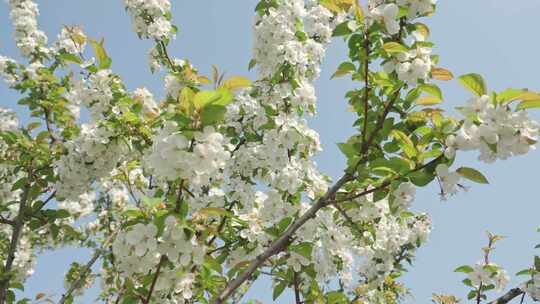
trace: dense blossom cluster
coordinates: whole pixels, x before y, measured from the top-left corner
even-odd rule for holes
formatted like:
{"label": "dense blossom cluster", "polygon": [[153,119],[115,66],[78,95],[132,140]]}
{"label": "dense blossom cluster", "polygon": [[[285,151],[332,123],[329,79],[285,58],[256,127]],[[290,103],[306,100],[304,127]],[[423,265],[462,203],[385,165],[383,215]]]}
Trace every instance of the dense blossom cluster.
{"label": "dense blossom cluster", "polygon": [[118,266],[124,277],[129,278],[139,284],[137,280],[139,276],[143,276],[154,269],[161,259],[165,259],[167,263],[156,284],[156,298],[164,300],[171,293],[178,297],[179,303],[184,303],[183,299],[188,301],[192,296],[191,286],[194,280],[194,274],[189,269],[195,265],[202,265],[205,254],[205,247],[198,243],[193,233],[184,229],[172,215],[165,219],[163,232],[159,237],[157,228],[153,223],[145,224],[139,223],[129,228],[126,232],[122,231],[116,238],[113,245],[113,252],[119,259]]}
{"label": "dense blossom cluster", "polygon": [[125,0],[124,2],[126,9],[130,15],[132,22],[133,30],[139,35],[144,38],[151,38],[157,40],[161,40],[172,36],[172,26],[169,19],[171,5],[169,0],[153,0],[149,1],[141,0]]}
{"label": "dense blossom cluster", "polygon": [[15,30],[15,39],[17,46],[25,57],[34,56],[40,54],[46,54],[50,51],[46,47],[47,41],[47,37],[44,32],[38,29],[37,17],[39,13],[37,4],[30,0],[9,0],[10,8],[10,17]]}
{"label": "dense blossom cluster", "polygon": [[[271,76],[286,64],[299,73],[313,78],[318,76],[320,70],[319,65],[325,53],[324,44],[329,42],[332,33],[332,29],[336,21],[332,13],[321,6],[317,5],[305,8],[304,1],[298,0],[282,1],[277,7],[270,8],[268,14],[255,18],[255,36],[253,57],[258,66],[259,75],[263,78]],[[299,22],[303,24],[302,29],[296,28]],[[298,35],[305,38],[298,39]]]}
{"label": "dense blossom cluster", "polygon": [[74,81],[71,90],[66,94],[66,98],[70,101],[71,105],[75,108],[74,113],[78,113],[77,106],[82,105],[89,109],[92,119],[96,120],[102,118],[111,110],[117,114],[121,111],[117,108],[114,108],[112,102],[114,92],[112,86],[119,83],[110,70],[101,70],[96,73],[92,74],[87,80],[83,79]]}
{"label": "dense blossom cluster", "polygon": [[405,82],[411,86],[415,86],[418,80],[427,80],[432,67],[431,54],[432,50],[430,47],[418,46],[418,47],[407,52],[398,53],[389,60],[383,67],[386,73],[390,73],[395,72],[400,80]]}
{"label": "dense blossom cluster", "polygon": [[188,180],[194,186],[198,188],[208,185],[211,180],[219,180],[221,171],[230,157],[230,154],[227,149],[223,135],[217,132],[211,127],[207,127],[201,132],[195,133],[193,140],[190,140],[180,133],[175,122],[166,122],[163,128],[154,140],[154,144],[151,151],[147,154],[146,163],[149,168],[154,171],[157,176],[164,179],[173,181],[179,178]]}
{"label": "dense blossom cluster", "polygon": [[105,127],[94,124],[83,124],[79,136],[65,144],[68,152],[56,162],[57,173],[60,181],[56,184],[58,197],[70,200],[79,200],[79,195],[88,191],[93,181],[106,176],[114,169],[121,158],[125,154],[127,149],[126,144],[115,138],[114,134]]}
{"label": "dense blossom cluster", "polygon": [[539,127],[538,123],[530,119],[526,111],[512,111],[507,105],[495,105],[489,96],[485,95],[484,96],[472,98],[462,110],[466,120],[458,131],[456,135],[450,135],[446,141],[447,148],[444,154],[449,158],[453,158],[456,150],[478,150],[480,153],[479,160],[489,163],[496,161],[498,159],[506,159],[512,156],[525,154],[535,147],[532,145],[536,142],[539,132]]}

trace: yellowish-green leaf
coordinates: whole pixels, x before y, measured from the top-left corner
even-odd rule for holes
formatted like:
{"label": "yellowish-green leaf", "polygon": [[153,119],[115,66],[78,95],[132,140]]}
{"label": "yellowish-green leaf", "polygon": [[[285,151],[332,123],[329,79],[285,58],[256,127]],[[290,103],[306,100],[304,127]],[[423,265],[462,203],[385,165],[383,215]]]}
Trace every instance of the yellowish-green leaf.
{"label": "yellowish-green leaf", "polygon": [[408,50],[406,47],[399,43],[395,42],[388,42],[383,45],[383,49],[388,53],[400,53],[407,52]]}
{"label": "yellowish-green leaf", "polygon": [[239,76],[234,76],[224,81],[221,87],[229,90],[233,90],[241,88],[243,88],[251,86],[252,82],[247,78]]}
{"label": "yellowish-green leaf", "polygon": [[422,23],[415,23],[415,27],[416,31],[417,32],[425,39],[427,39],[430,35],[430,31],[428,26]]}
{"label": "yellowish-green leaf", "polygon": [[454,76],[451,71],[448,70],[443,68],[437,67],[433,67],[431,71],[432,77],[433,79],[437,80],[446,81],[451,80],[455,77]]}
{"label": "yellowish-green leaf", "polygon": [[191,89],[188,87],[184,87],[180,93],[179,104],[180,102],[180,107],[181,111],[187,114],[191,113],[193,111],[194,107],[193,101],[195,94],[195,92]]}
{"label": "yellowish-green leaf", "polygon": [[232,215],[233,214],[229,211],[223,208],[213,207],[206,207],[208,208],[203,208],[198,211],[199,214],[209,216],[220,216],[231,217]]}
{"label": "yellowish-green leaf", "polygon": [[418,105],[429,106],[439,104],[443,101],[439,98],[434,96],[423,96],[416,100],[415,103]]}
{"label": "yellowish-green leaf", "polygon": [[442,92],[438,86],[431,84],[424,84],[419,86],[419,90],[432,96],[436,97],[441,100],[443,100],[443,97]]}
{"label": "yellowish-green leaf", "polygon": [[398,130],[393,130],[392,132],[392,136],[396,139],[405,153],[409,158],[416,156],[418,152],[417,151],[412,140],[403,132]]}
{"label": "yellowish-green leaf", "polygon": [[477,183],[484,184],[489,184],[489,182],[485,176],[482,173],[475,169],[467,167],[462,167],[455,171],[463,177]]}
{"label": "yellowish-green leaf", "polygon": [[461,84],[470,91],[474,94],[478,96],[486,95],[487,93],[487,87],[485,82],[482,76],[481,75],[472,73],[473,74],[467,74],[459,77],[458,79]]}
{"label": "yellowish-green leaf", "polygon": [[104,40],[102,39],[99,43],[95,40],[90,40],[90,43],[92,47],[100,65],[99,66],[101,69],[105,69],[109,67],[111,63],[111,59],[108,57],[106,52],[103,46]]}
{"label": "yellowish-green leaf", "polygon": [[518,110],[522,110],[536,108],[540,108],[540,99],[536,100],[531,100],[523,101],[520,103],[518,105],[516,109]]}
{"label": "yellowish-green leaf", "polygon": [[353,0],[320,0],[319,3],[326,8],[331,11],[335,13],[340,13],[347,12],[350,8],[351,6],[355,5],[355,1]]}
{"label": "yellowish-green leaf", "polygon": [[203,84],[203,85],[212,83],[212,82],[208,77],[204,76],[198,76],[197,79],[198,83]]}
{"label": "yellowish-green leaf", "polygon": [[354,8],[355,16],[357,22],[363,22],[365,14],[364,13],[362,8],[359,4],[355,2],[354,4]]}
{"label": "yellowish-green leaf", "polygon": [[348,74],[353,72],[356,70],[356,66],[353,63],[349,62],[342,62],[338,67],[337,71],[332,75],[331,79],[341,77]]}
{"label": "yellowish-green leaf", "polygon": [[233,97],[229,90],[223,89],[216,90],[201,91],[196,94],[193,99],[193,103],[196,109],[201,109],[210,104],[217,105],[225,106],[231,102]]}

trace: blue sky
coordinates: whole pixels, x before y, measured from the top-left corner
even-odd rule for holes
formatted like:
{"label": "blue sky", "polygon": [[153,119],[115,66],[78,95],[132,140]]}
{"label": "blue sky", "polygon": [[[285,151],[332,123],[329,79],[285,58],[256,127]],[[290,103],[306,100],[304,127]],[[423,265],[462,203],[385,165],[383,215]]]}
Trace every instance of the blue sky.
{"label": "blue sky", "polygon": [[[432,293],[453,293],[463,298],[467,290],[459,283],[464,276],[451,272],[456,266],[475,263],[481,256],[481,248],[486,242],[485,229],[509,237],[499,243],[492,259],[513,274],[531,264],[535,245],[540,242],[540,234],[535,232],[540,225],[540,203],[537,192],[540,151],[534,151],[528,155],[489,165],[478,164],[474,154],[460,154],[461,163],[480,169],[492,183],[486,186],[473,185],[469,192],[460,194],[442,203],[434,186],[420,190],[413,209],[431,213],[434,224],[434,230],[429,241],[418,253],[414,268],[403,278],[414,296],[407,303],[428,303]],[[432,32],[431,40],[436,43],[435,52],[441,55],[440,66],[448,68],[457,75],[473,72],[481,73],[487,81],[490,89],[501,90],[511,87],[540,91],[538,51],[540,47],[537,30],[540,1],[534,0],[448,0],[439,2],[438,11],[434,17],[425,20]],[[172,42],[171,53],[174,57],[187,58],[204,73],[209,74],[211,63],[232,74],[254,77],[247,69],[251,51],[251,25],[255,0],[199,0],[195,1],[173,1],[174,22],[180,29],[177,39]],[[62,25],[81,24],[88,35],[95,38],[104,37],[106,47],[113,60],[112,70],[123,76],[130,90],[144,85],[161,96],[162,86],[160,78],[147,72],[146,51],[150,46],[149,41],[140,41],[130,29],[129,20],[119,0],[56,0],[52,1],[38,1],[41,10],[40,23],[52,41]],[[324,149],[317,157],[321,170],[334,178],[342,173],[345,161],[334,143],[345,141],[352,133],[352,115],[346,111],[345,92],[354,85],[345,79],[329,80],[339,63],[345,60],[346,49],[341,41],[335,41],[328,51],[321,77],[317,82],[317,92],[319,99],[319,115],[310,122],[320,134]],[[35,274],[28,282],[26,295],[31,296],[39,292],[61,294],[63,274],[72,260],[87,261],[89,254],[83,250],[65,248],[58,251],[44,253],[40,259]],[[0,54],[18,58],[18,51],[14,46],[6,3],[0,2]],[[442,85],[446,102],[444,107],[449,110],[464,103],[470,95],[454,81]],[[267,303],[272,303],[267,281],[260,281],[248,295]],[[17,95],[0,84],[0,106],[16,107]],[[78,303],[91,303],[97,291],[93,290],[86,297],[78,299]],[[276,303],[290,303],[286,293]],[[540,121],[540,109],[531,115]],[[514,278],[510,285],[516,285],[520,282]]]}

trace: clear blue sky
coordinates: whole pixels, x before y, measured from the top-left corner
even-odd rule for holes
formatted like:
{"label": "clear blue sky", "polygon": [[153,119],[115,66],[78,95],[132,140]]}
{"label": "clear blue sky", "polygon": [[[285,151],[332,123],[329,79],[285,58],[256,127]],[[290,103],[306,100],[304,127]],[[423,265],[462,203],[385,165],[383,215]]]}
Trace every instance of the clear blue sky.
{"label": "clear blue sky", "polygon": [[[462,162],[480,169],[492,182],[487,186],[474,185],[468,193],[461,193],[446,202],[440,202],[435,186],[420,190],[414,209],[428,211],[433,217],[434,229],[429,242],[419,251],[414,268],[404,279],[415,297],[407,303],[428,303],[432,292],[453,293],[465,298],[466,292],[460,282],[464,276],[451,272],[456,266],[475,263],[481,257],[480,249],[485,243],[485,229],[509,237],[501,241],[494,255],[494,262],[504,266],[512,274],[532,263],[533,246],[540,242],[540,234],[534,232],[540,224],[540,202],[538,198],[540,151],[535,151],[526,156],[488,166],[476,164],[474,154],[461,155]],[[425,21],[431,26],[433,40],[436,44],[436,53],[441,55],[440,65],[451,69],[457,75],[472,72],[483,74],[491,89],[502,90],[510,86],[540,91],[540,70],[538,28],[539,0],[440,0],[437,15]],[[188,58],[202,71],[208,74],[212,63],[232,74],[255,76],[247,71],[251,50],[251,24],[255,0],[200,0],[196,1],[173,1],[174,21],[180,28],[177,40],[172,43],[172,53],[175,57]],[[105,37],[107,50],[113,59],[112,69],[122,76],[130,89],[144,85],[161,96],[162,86],[160,78],[147,72],[146,51],[150,46],[149,41],[140,41],[130,29],[130,24],[120,0],[57,0],[53,1],[38,1],[41,10],[40,25],[53,39],[62,25],[81,24],[89,36],[96,38]],[[333,177],[340,175],[344,166],[344,159],[334,144],[343,141],[351,134],[352,116],[346,112],[345,91],[353,85],[345,80],[329,80],[337,65],[345,59],[346,50],[341,42],[337,40],[329,50],[317,88],[319,99],[319,116],[312,120],[312,126],[321,134],[324,150],[317,159],[322,171]],[[46,252],[39,260],[35,275],[28,281],[26,295],[31,296],[41,292],[61,294],[63,275],[72,259],[87,261],[88,253],[80,250],[67,248],[54,252]],[[0,1],[0,54],[18,58],[18,52],[14,46],[6,1]],[[456,82],[443,85],[446,102],[445,107],[450,110],[466,101],[469,96]],[[249,295],[271,304],[268,281],[262,281]],[[1,83],[0,88],[0,106],[13,106],[18,98]],[[91,303],[96,293],[95,289],[86,297],[79,299],[79,303]],[[289,303],[289,299],[284,295],[276,303]],[[540,110],[532,115],[540,121]],[[511,285],[520,283],[513,278]]]}

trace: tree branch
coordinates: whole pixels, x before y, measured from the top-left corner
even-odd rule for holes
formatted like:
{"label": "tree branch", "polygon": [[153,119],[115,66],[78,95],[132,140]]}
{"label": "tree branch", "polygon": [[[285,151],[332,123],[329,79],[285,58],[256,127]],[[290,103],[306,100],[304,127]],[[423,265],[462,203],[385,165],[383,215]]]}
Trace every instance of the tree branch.
{"label": "tree branch", "polygon": [[504,304],[508,303],[514,299],[515,298],[523,294],[524,296],[525,292],[519,288],[514,288],[510,290],[505,294],[499,298],[488,303],[491,304]]}
{"label": "tree branch", "polygon": [[4,266],[2,270],[3,274],[4,273],[9,275],[0,282],[0,304],[4,304],[6,300],[7,292],[9,288],[11,277],[9,273],[12,269],[19,240],[24,224],[24,211],[25,211],[32,182],[32,178],[33,176],[31,170],[28,175],[28,180],[25,186],[22,194],[17,217],[15,218],[12,235],[8,251],[8,255]]}
{"label": "tree branch", "polygon": [[297,272],[294,272],[293,276],[294,284],[295,302],[297,304],[301,304],[302,302],[301,300],[299,287],[298,274]]}
{"label": "tree branch", "polygon": [[157,282],[158,276],[159,278],[161,268],[166,259],[164,255],[162,255],[159,262],[157,266],[156,272],[153,279],[151,284],[150,289],[146,298],[143,303],[145,304],[149,304],[151,299],[152,294],[154,290],[155,286]]}
{"label": "tree branch", "polygon": [[267,248],[264,252],[251,262],[244,272],[243,272],[233,280],[229,282],[227,286],[212,303],[217,304],[223,303],[244,282],[249,279],[252,275],[267,259],[283,250],[291,241],[291,239],[295,232],[309,220],[315,217],[316,213],[322,208],[326,206],[328,201],[333,197],[342,186],[354,178],[351,174],[347,173],[342,177],[328,190],[326,194],[322,197],[306,212],[292,223],[286,231]]}
{"label": "tree branch", "polygon": [[72,283],[66,293],[62,295],[62,296],[58,304],[64,304],[72,295],[75,290],[80,287],[81,284],[88,275],[91,269],[91,268],[101,255],[102,254],[102,250],[101,249],[97,249],[92,257],[87,263],[84,267],[80,275],[76,281],[72,282]]}

